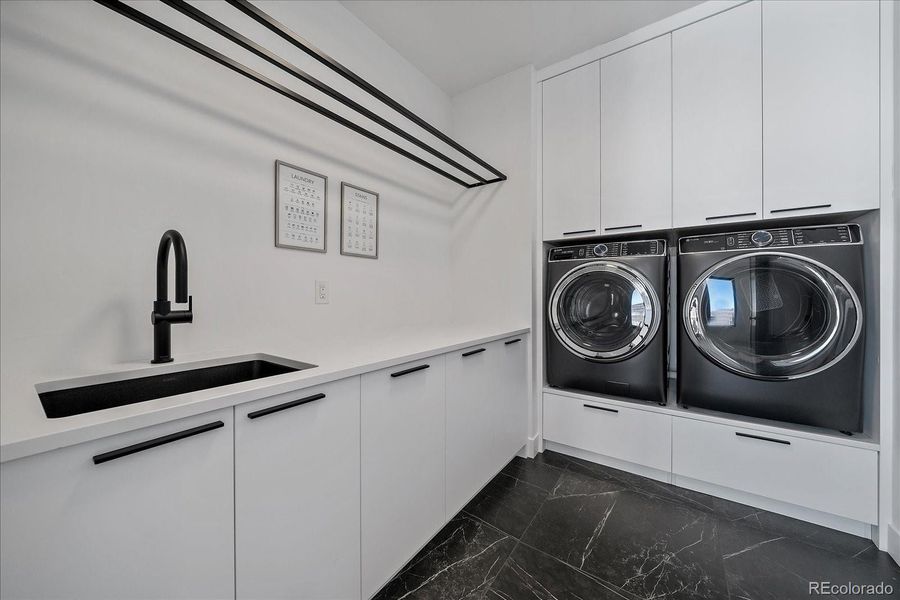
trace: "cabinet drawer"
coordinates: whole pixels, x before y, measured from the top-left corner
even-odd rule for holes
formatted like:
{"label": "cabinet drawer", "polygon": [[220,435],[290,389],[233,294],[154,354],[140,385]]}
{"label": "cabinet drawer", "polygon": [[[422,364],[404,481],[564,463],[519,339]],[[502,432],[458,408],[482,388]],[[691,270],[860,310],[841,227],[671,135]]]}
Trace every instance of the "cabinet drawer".
{"label": "cabinet drawer", "polygon": [[875,451],[689,419],[676,419],[673,428],[673,470],[675,474],[837,515],[866,523],[877,523],[877,455]]}
{"label": "cabinet drawer", "polygon": [[545,439],[610,457],[669,472],[671,466],[671,431],[672,417],[654,412],[624,407],[616,404],[548,394],[544,394],[543,434]]}

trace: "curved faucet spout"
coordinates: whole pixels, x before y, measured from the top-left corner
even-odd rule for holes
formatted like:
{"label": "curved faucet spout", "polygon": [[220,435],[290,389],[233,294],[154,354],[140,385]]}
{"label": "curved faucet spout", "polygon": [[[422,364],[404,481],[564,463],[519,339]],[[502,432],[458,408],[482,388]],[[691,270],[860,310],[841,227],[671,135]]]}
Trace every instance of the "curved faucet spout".
{"label": "curved faucet spout", "polygon": [[181,303],[188,302],[188,269],[186,245],[182,236],[178,231],[173,229],[165,232],[160,240],[157,258],[157,301],[168,301],[168,265],[169,247],[174,248],[175,260],[175,301]]}
{"label": "curved faucet spout", "polygon": [[[154,357],[152,363],[171,362],[171,323],[191,323],[193,318],[192,299],[188,294],[187,252],[184,240],[177,230],[168,230],[163,235],[159,243],[157,259],[157,298],[153,305],[151,316],[151,322],[154,328]],[[189,302],[188,310],[172,311],[168,296],[168,260],[170,247],[174,248],[175,260],[175,290],[176,302],[182,303]]]}

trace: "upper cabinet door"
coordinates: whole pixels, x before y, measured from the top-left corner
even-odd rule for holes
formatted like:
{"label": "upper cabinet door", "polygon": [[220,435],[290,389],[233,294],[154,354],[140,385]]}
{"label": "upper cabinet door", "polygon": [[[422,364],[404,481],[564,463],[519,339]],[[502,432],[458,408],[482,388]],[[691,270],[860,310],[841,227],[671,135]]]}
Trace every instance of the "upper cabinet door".
{"label": "upper cabinet door", "polygon": [[766,218],[878,208],[879,102],[879,5],[875,0],[765,2],[762,8],[763,38],[763,81],[764,205]]}
{"label": "upper cabinet door", "polygon": [[684,227],[758,219],[762,218],[762,129],[761,68],[761,10],[759,2],[751,2],[678,30],[672,34],[673,94],[673,226]]}
{"label": "upper cabinet door", "polygon": [[670,228],[672,221],[672,107],[671,84],[671,35],[664,35],[601,60],[601,209],[603,234]]}
{"label": "upper cabinet door", "polygon": [[542,85],[542,173],[543,239],[574,238],[598,234],[600,216],[600,68],[597,61],[545,81]]}

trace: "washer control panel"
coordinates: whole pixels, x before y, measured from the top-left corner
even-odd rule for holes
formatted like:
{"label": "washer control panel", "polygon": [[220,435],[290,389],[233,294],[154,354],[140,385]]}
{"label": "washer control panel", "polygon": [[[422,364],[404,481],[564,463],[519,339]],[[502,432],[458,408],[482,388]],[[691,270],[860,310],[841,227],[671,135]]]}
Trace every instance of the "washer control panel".
{"label": "washer control panel", "polygon": [[645,240],[622,242],[606,242],[575,246],[560,247],[550,249],[548,261],[579,260],[602,258],[623,258],[641,256],[660,256],[666,254],[666,240]]}
{"label": "washer control panel", "polygon": [[679,240],[680,253],[713,252],[791,247],[811,245],[838,244],[856,244],[861,243],[860,227],[856,224],[814,227],[773,229],[762,229],[749,231],[686,237]]}

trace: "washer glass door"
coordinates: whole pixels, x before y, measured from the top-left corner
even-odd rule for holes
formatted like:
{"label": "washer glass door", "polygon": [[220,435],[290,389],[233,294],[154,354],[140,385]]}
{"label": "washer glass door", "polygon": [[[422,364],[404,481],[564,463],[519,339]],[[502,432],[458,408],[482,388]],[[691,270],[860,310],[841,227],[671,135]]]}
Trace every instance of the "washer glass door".
{"label": "washer glass door", "polygon": [[644,276],[623,264],[599,261],[577,266],[558,282],[551,295],[549,312],[552,330],[560,342],[576,355],[595,361],[610,361],[624,359],[640,351],[651,341],[659,326],[659,304],[655,291]]}
{"label": "washer glass door", "polygon": [[842,359],[858,340],[862,326],[862,309],[857,295],[845,279],[824,264],[796,255],[773,252],[759,252],[739,256],[720,262],[704,273],[693,285],[686,296],[682,316],[687,333],[697,348],[716,364],[739,374],[760,379],[782,380],[807,376],[822,371]]}

